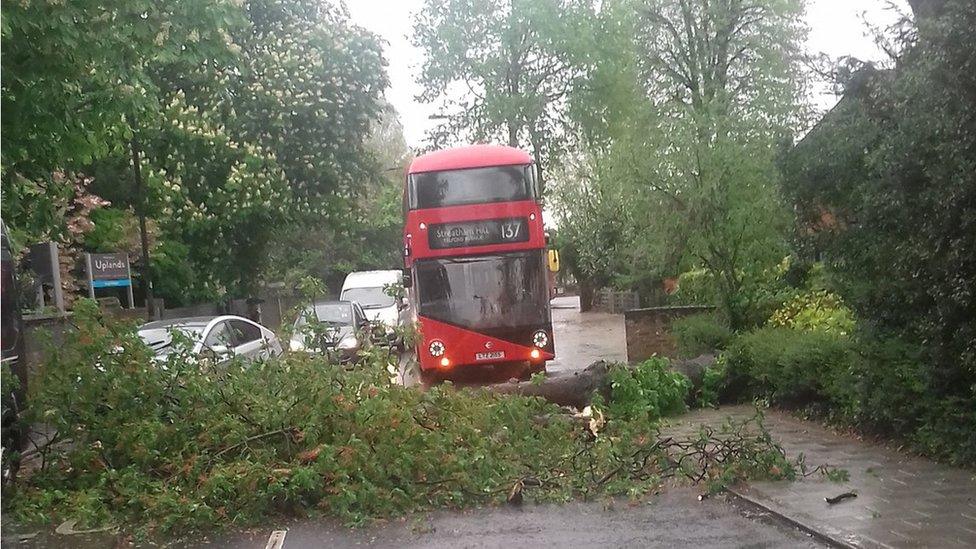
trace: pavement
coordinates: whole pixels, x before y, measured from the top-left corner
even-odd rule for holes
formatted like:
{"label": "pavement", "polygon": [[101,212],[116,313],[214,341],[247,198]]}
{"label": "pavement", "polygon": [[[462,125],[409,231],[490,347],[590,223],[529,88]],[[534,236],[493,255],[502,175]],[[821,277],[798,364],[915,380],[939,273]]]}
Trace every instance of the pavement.
{"label": "pavement", "polygon": [[[766,410],[766,428],[791,458],[803,455],[807,464],[812,468],[822,464],[846,470],[850,478],[843,482],[833,482],[818,474],[798,481],[756,482],[732,488],[736,495],[842,547],[887,548],[930,547],[976,547],[976,471],[954,468],[845,434],[834,432],[816,423],[799,419],[782,411]],[[729,417],[744,419],[755,415],[755,407],[743,405],[710,410],[698,410],[681,417],[673,428],[679,433],[696,429],[703,424],[718,426]],[[852,491],[857,496],[830,506],[824,499]]]}

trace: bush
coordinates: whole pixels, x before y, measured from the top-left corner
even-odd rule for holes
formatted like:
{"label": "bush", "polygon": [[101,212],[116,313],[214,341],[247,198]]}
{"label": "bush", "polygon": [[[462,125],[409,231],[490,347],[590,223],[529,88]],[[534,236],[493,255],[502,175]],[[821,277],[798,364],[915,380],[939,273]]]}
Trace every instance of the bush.
{"label": "bush", "polygon": [[632,368],[622,365],[617,365],[611,368],[609,375],[611,391],[611,400],[607,408],[611,416],[628,419],[655,420],[664,416],[676,414],[684,411],[691,384],[688,378],[682,374],[671,370],[667,359],[654,357]]}
{"label": "bush", "polygon": [[768,322],[769,326],[792,328],[799,330],[815,330],[843,336],[851,335],[855,327],[855,321],[852,313],[839,296],[824,290],[818,290],[797,295],[789,300],[772,314]]}
{"label": "bush", "polygon": [[713,314],[700,314],[678,319],[672,322],[671,331],[676,340],[679,356],[690,358],[718,350],[724,349],[726,345],[732,336],[731,330]]}
{"label": "bush", "polygon": [[814,406],[831,419],[857,427],[867,432],[907,440],[915,448],[933,457],[961,464],[976,462],[976,398],[944,398],[928,375],[923,350],[896,339],[873,339],[864,334],[858,339],[824,331],[804,331],[778,327],[768,327],[735,337],[716,365],[705,372],[700,398],[702,405],[712,405],[717,399],[762,398],[776,404]]}
{"label": "bush", "polygon": [[723,360],[728,367],[729,385],[740,390],[744,387],[750,396],[764,398],[774,403],[793,404],[803,404],[835,397],[843,401],[849,397],[841,397],[850,390],[844,386],[852,381],[849,375],[853,361],[852,344],[845,338],[822,332],[807,332],[781,328],[763,328],[741,335],[731,342],[723,356]]}
{"label": "bush", "polygon": [[724,360],[721,358],[713,365],[705,369],[702,376],[702,383],[698,392],[696,405],[699,407],[716,407],[725,391],[727,375],[727,370]]}

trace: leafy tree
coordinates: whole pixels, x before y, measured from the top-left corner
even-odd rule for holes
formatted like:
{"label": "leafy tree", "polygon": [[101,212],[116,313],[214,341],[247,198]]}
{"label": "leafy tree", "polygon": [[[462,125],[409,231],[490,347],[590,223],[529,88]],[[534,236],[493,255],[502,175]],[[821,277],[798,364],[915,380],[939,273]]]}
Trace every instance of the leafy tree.
{"label": "leafy tree", "polygon": [[[745,323],[750,299],[746,288],[755,274],[785,254],[782,211],[777,196],[777,174],[773,160],[776,146],[802,119],[801,96],[803,80],[798,53],[804,32],[797,22],[801,3],[790,0],[741,1],[656,0],[638,3],[608,3],[607,22],[621,21],[600,26],[607,39],[598,42],[623,46],[603,50],[599,71],[592,72],[592,89],[613,91],[594,107],[573,110],[592,152],[591,162],[601,167],[597,172],[624,199],[616,216],[628,223],[626,243],[619,247],[626,259],[622,279],[650,294],[663,276],[674,276],[678,270],[703,265],[718,283],[723,307],[734,327]],[[617,28],[634,29],[627,46],[627,33],[617,34]]]}
{"label": "leafy tree", "polygon": [[393,269],[402,267],[402,199],[403,177],[409,154],[396,111],[388,104],[383,107],[381,117],[373,123],[371,131],[365,143],[373,167],[370,176],[358,182],[358,195],[344,202],[344,209],[336,212],[327,220],[315,215],[304,216],[299,221],[275,232],[271,264],[276,266],[268,275],[289,283],[294,283],[311,274],[326,282],[336,292],[347,273],[354,270]]}
{"label": "leafy tree", "polygon": [[127,117],[157,108],[156,88],[149,72],[154,65],[179,59],[186,64],[213,58],[215,51],[223,46],[228,27],[234,23],[231,2],[204,3],[185,1],[126,0],[45,2],[5,2],[2,30],[4,65],[2,93],[4,152],[4,172],[15,172],[28,177],[44,176],[59,167],[77,167],[105,155],[124,142],[130,129]]}
{"label": "leafy tree", "polygon": [[[266,265],[273,231],[311,220],[320,225],[341,226],[354,205],[371,193],[364,181],[376,178],[376,167],[364,142],[381,108],[379,97],[387,84],[379,42],[374,36],[350,23],[343,7],[304,0],[202,3],[144,1],[130,2],[4,5],[3,164],[4,217],[26,241],[64,233],[61,211],[75,190],[50,177],[53,170],[67,165],[96,176],[90,188],[120,209],[145,213],[158,228],[157,241],[168,246],[163,270],[176,266],[172,258],[186,260],[196,275],[172,272],[167,278],[193,284],[193,289],[170,285],[169,302],[183,302],[187,295],[244,294],[254,287]],[[93,249],[117,240],[123,219],[108,215],[100,220],[108,226],[91,237]],[[133,189],[130,145],[141,148],[146,197]]]}
{"label": "leafy tree", "polygon": [[75,189],[54,173],[81,170],[90,162],[122,151],[131,133],[132,121],[152,117],[159,104],[159,92],[152,78],[152,67],[178,59],[185,64],[196,64],[220,58],[228,28],[235,24],[233,3],[163,2],[149,0],[88,2],[71,0],[64,2],[3,2],[2,47],[4,51],[2,93],[2,153],[3,217],[25,241],[64,236],[64,219],[57,214],[61,203],[70,199]]}
{"label": "leafy tree", "polygon": [[894,69],[880,70],[868,66],[853,73],[841,103],[783,160],[784,186],[798,213],[798,244],[807,257],[822,258],[841,294],[857,313],[881,329],[926,346],[934,367],[929,377],[934,394],[946,400],[949,409],[972,410],[976,397],[976,332],[972,320],[976,312],[976,98],[976,5],[961,0],[915,4],[916,23],[899,35],[901,54]]}
{"label": "leafy tree", "polygon": [[571,55],[572,43],[580,38],[589,12],[588,3],[580,0],[452,0],[448,1],[428,0],[414,22],[414,43],[426,52],[421,78],[424,88],[419,100],[426,102],[440,101],[445,121],[432,135],[434,146],[443,145],[448,139],[501,140],[512,146],[528,146],[539,162],[549,166],[558,154],[566,137],[563,113],[567,96],[580,72]]}

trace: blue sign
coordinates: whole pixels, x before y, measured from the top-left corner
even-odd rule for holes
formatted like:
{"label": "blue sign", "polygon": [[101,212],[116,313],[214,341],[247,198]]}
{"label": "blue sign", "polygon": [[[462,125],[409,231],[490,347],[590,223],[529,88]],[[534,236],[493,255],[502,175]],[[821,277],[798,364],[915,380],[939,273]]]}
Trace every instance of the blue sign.
{"label": "blue sign", "polygon": [[123,287],[127,287],[131,285],[131,279],[125,278],[127,279],[96,280],[93,280],[92,283],[93,288]]}

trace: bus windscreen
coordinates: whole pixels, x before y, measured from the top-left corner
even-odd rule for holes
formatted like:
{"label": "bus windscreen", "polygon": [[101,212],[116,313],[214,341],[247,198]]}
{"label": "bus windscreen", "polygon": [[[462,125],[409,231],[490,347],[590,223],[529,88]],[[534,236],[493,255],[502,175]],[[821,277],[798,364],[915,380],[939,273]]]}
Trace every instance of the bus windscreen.
{"label": "bus windscreen", "polygon": [[419,312],[421,316],[473,330],[487,330],[535,325],[548,321],[548,294],[542,253],[534,251],[459,258],[423,260],[416,263],[415,285],[418,292]]}
{"label": "bus windscreen", "polygon": [[533,198],[530,166],[498,166],[492,167],[419,173],[410,175],[410,201],[411,209],[421,209],[472,204],[527,200]]}

